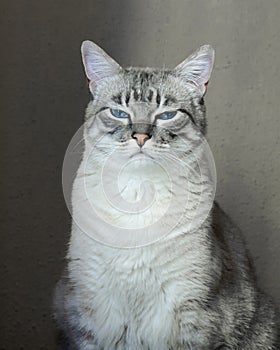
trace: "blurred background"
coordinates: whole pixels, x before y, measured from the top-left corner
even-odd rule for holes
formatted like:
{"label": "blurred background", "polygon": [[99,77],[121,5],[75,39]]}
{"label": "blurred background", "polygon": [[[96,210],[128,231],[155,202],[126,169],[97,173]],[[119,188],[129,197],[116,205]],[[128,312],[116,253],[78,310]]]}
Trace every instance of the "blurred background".
{"label": "blurred background", "polygon": [[55,349],[54,328],[51,309],[53,288],[62,271],[70,230],[70,217],[63,199],[61,180],[61,171],[64,154],[70,139],[83,122],[83,115],[89,96],[80,56],[80,44],[85,39],[91,39],[101,46],[123,66],[175,66],[202,44],[209,43],[216,49],[216,62],[206,98],[209,125],[208,138],[216,163],[218,177],[217,198],[224,209],[242,229],[255,263],[260,286],[280,305],[280,280],[279,276],[280,250],[280,146],[280,118],[279,113],[280,83],[280,20],[280,2],[276,0],[227,0],[175,0],[119,0],[49,1],[21,0],[16,2],[1,0],[1,7],[1,124],[0,150],[1,188],[1,274],[0,350],[35,349]]}

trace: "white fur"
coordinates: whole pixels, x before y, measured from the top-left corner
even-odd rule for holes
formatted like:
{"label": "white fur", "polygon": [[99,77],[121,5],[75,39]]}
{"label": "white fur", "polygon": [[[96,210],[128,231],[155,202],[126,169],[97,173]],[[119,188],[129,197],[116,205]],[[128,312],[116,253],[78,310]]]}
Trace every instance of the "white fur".
{"label": "white fur", "polygon": [[[199,344],[203,342],[204,336],[197,328],[203,329],[203,325],[207,318],[199,308],[183,312],[175,311],[181,305],[189,300],[196,300],[203,297],[205,286],[210,275],[207,266],[210,256],[210,252],[205,240],[206,235],[198,235],[194,233],[183,234],[184,230],[182,226],[157,243],[146,247],[130,249],[118,249],[106,246],[97,242],[81,231],[74,221],[68,257],[70,259],[69,268],[70,279],[75,286],[75,293],[70,295],[68,307],[77,308],[80,316],[80,327],[94,332],[101,348],[106,350],[115,349],[115,343],[119,344],[116,349],[134,350],[149,349],[169,350],[171,346],[178,346],[178,339],[182,339],[182,343],[187,341],[191,344]],[[98,229],[97,223],[86,210],[81,210],[82,197],[85,195],[83,178],[84,164],[82,163],[73,187],[73,203],[74,217],[78,223],[80,214],[87,223],[86,228],[93,230]],[[95,176],[89,177],[92,184],[92,190],[96,195],[95,199],[106,212],[106,203],[102,200],[98,185],[100,178],[97,170]],[[159,188],[157,201],[166,201],[166,193]],[[131,200],[138,196],[137,187],[133,186],[130,193],[137,193],[132,197],[125,198]],[[89,344],[84,349],[100,349]],[[167,180],[159,177],[158,182],[164,184]],[[115,216],[116,226],[119,225],[119,217]],[[86,169],[93,171],[93,164]],[[129,177],[125,178],[129,187]],[[112,229],[112,234],[117,233]]]}
{"label": "white fur", "polygon": [[[174,310],[184,301],[195,299],[202,295],[208,278],[202,268],[210,257],[210,252],[199,245],[195,235],[183,238],[175,245],[171,242],[164,242],[143,248],[121,250],[103,246],[87,237],[74,226],[70,245],[69,256],[72,260],[69,265],[71,278],[77,285],[75,297],[71,296],[71,302],[78,302],[81,315],[81,325],[87,329],[94,331],[100,344],[105,349],[113,349],[116,342],[120,339],[126,325],[128,326],[127,330],[126,341],[120,341],[118,349],[134,350],[141,349],[141,338],[144,342],[143,349],[154,349],[167,350],[171,344],[176,344],[176,339],[188,339],[192,343],[198,341],[191,338],[199,335],[193,328],[193,324],[197,327],[207,321],[200,310],[189,311],[188,324],[184,331],[178,327],[179,322],[175,320]],[[200,262],[201,266],[192,265],[194,261]],[[199,273],[201,280],[196,279]],[[185,333],[189,329],[189,334]]]}

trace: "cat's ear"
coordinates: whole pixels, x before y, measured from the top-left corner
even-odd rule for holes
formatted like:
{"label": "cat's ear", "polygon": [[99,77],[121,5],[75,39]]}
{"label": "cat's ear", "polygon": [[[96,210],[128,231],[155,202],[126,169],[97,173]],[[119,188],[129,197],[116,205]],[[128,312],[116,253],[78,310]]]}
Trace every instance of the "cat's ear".
{"label": "cat's ear", "polygon": [[110,77],[120,73],[121,69],[118,63],[113,60],[107,53],[98,46],[92,42],[87,40],[82,43],[81,48],[81,53],[86,75],[89,81],[89,88],[93,94],[95,88],[102,79]]}
{"label": "cat's ear", "polygon": [[211,72],[213,67],[214,59],[214,49],[209,45],[203,45],[175,68],[175,73],[181,77],[187,82],[191,83],[197,87],[199,92],[202,96],[205,94],[207,85],[210,78]]}

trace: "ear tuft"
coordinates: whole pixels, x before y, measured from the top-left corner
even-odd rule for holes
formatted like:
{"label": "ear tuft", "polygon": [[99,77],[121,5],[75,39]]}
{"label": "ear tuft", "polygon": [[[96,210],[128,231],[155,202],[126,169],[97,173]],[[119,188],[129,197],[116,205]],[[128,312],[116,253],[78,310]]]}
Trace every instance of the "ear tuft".
{"label": "ear tuft", "polygon": [[175,68],[176,74],[182,77],[185,81],[193,84],[197,87],[199,91],[202,96],[206,93],[206,87],[210,78],[214,62],[214,49],[209,45],[203,45],[180,64]]}
{"label": "ear tuft", "polygon": [[89,81],[90,88],[92,87],[92,83],[96,86],[100,80],[113,76],[120,73],[121,69],[118,63],[113,60],[105,51],[98,46],[92,42],[87,40],[82,43],[81,48],[81,53],[86,75]]}

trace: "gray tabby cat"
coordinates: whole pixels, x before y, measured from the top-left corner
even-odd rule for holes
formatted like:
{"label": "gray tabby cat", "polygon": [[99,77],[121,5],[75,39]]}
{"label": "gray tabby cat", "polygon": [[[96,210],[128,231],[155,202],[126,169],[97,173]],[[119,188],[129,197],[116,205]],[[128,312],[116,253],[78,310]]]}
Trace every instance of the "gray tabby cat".
{"label": "gray tabby cat", "polygon": [[[178,225],[155,243],[129,249],[111,247],[89,237],[73,220],[71,238],[67,257],[68,264],[65,274],[57,286],[55,299],[56,315],[65,349],[80,350],[195,350],[234,349],[250,350],[280,349],[279,335],[275,312],[271,304],[257,288],[254,274],[240,232],[215,202],[205,219],[194,231],[186,225],[192,206],[182,209],[178,206],[170,209],[170,217],[178,218]],[[186,140],[190,150],[183,149],[183,157],[193,152],[197,146],[197,133],[206,134],[205,108],[203,99],[213,66],[214,52],[210,46],[204,45],[173,70],[132,68],[123,69],[98,46],[86,40],[82,46],[82,57],[93,98],[86,111],[84,156],[73,185],[72,202],[74,216],[82,215],[92,233],[99,230],[98,225],[81,207],[84,198],[83,187],[85,180],[90,184],[95,203],[102,203],[99,191],[99,167],[112,148],[121,147],[124,157],[131,157],[135,152],[142,155],[140,173],[148,157],[156,160],[161,156],[170,155],[173,149],[181,151],[185,145],[180,140]],[[116,227],[124,218],[116,215],[113,209],[102,204],[100,208]],[[207,196],[208,183],[202,176],[199,184],[202,191],[202,198]],[[103,136],[102,147],[93,147],[94,142]],[[141,221],[141,212],[133,218],[135,226]],[[179,177],[180,185],[183,189],[188,179]],[[188,180],[195,186],[197,179],[189,174]],[[160,187],[164,180],[156,176]],[[186,210],[182,220],[180,210]],[[190,189],[190,195],[195,195],[196,191]],[[85,160],[87,160],[87,170],[85,174]],[[110,225],[114,236],[114,225]],[[166,199],[159,197],[163,204]],[[172,161],[166,165],[173,167]]]}

